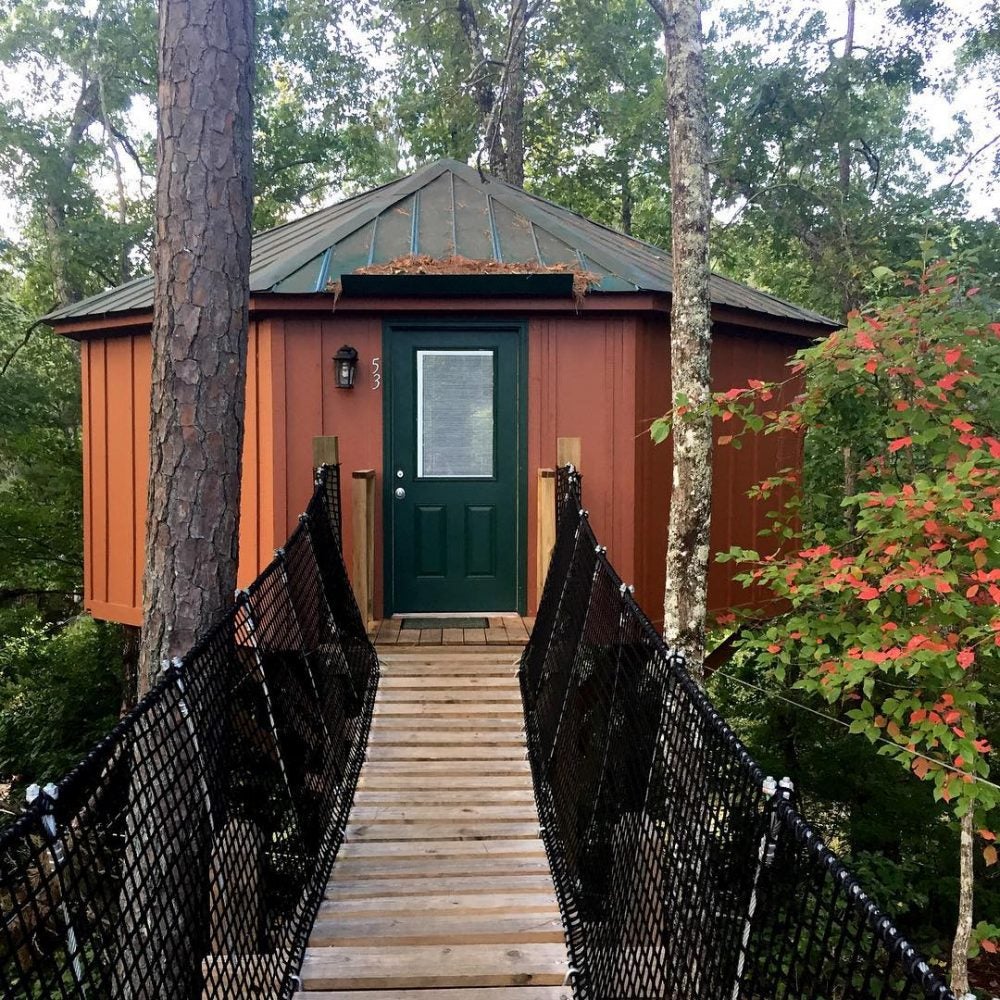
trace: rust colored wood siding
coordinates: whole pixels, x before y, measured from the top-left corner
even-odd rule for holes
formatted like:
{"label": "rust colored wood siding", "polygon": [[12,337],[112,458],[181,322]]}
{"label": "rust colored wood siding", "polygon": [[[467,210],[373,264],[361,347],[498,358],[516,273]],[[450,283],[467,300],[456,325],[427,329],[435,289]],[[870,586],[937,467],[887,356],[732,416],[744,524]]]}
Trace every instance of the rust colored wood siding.
{"label": "rust colored wood siding", "polygon": [[[656,624],[662,622],[667,527],[672,469],[672,449],[669,442],[654,446],[649,436],[650,423],[671,408],[668,321],[650,317],[641,322],[637,347],[636,418],[634,445],[636,478],[635,549],[637,599]],[[765,597],[759,588],[747,589],[732,579],[733,565],[715,562],[714,555],[734,545],[757,547],[757,534],[765,525],[765,513],[776,505],[752,501],[745,495],[752,485],[783,468],[798,465],[801,460],[798,439],[788,435],[750,435],[739,450],[725,446],[715,448],[709,589],[709,610],[716,613],[738,605],[755,605]],[[748,378],[783,381],[788,378],[787,360],[803,345],[802,338],[717,324],[713,332],[712,379],[718,391],[745,384]],[[724,433],[721,421],[716,421],[715,438]]]}
{"label": "rust colored wood siding", "polygon": [[[81,365],[83,408],[84,605],[95,617],[136,625],[141,624],[143,557],[146,512],[150,386],[150,339],[147,331],[102,338],[90,338],[81,342]],[[266,324],[251,324],[247,384],[247,417],[243,462],[243,503],[240,544],[240,585],[246,585],[272,557],[275,544],[272,529],[273,479],[260,473],[272,467],[273,440],[268,421],[259,419],[261,401],[269,396],[266,361],[270,337]]]}
{"label": "rust colored wood siding", "polygon": [[[340,446],[344,551],[349,573],[352,567],[353,527],[351,515],[352,472],[363,469],[376,470],[375,603],[376,615],[382,612],[382,465],[383,387],[376,388],[372,372],[372,359],[379,358],[381,367],[383,317],[345,313],[337,316],[295,316],[273,320],[271,367],[273,390],[272,412],[275,417],[275,483],[274,536],[283,539],[293,529],[312,492],[312,438],[319,435],[338,435]],[[359,356],[355,387],[349,390],[336,389],[332,357],[343,344],[355,347]]]}
{"label": "rust colored wood siding", "polygon": [[556,442],[559,437],[578,437],[582,439],[581,468],[584,478],[585,503],[597,535],[607,544],[610,557],[625,581],[633,579],[634,557],[636,454],[634,446],[636,370],[636,331],[640,320],[633,314],[608,314],[603,316],[571,315],[532,318],[529,323],[528,402],[528,611],[533,614],[536,594],[537,469],[556,466]]}

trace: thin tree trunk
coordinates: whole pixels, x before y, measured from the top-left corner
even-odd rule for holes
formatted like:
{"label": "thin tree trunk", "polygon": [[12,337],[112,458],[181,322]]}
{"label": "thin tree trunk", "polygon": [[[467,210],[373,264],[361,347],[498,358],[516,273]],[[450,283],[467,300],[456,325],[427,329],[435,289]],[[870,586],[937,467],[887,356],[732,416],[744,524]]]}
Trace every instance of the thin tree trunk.
{"label": "thin tree trunk", "polygon": [[621,171],[621,213],[620,220],[622,232],[628,235],[632,235],[633,209],[634,202],[631,179],[627,165]]}
{"label": "thin tree trunk", "polygon": [[139,695],[149,688],[165,662],[186,652],[231,602],[236,582],[248,310],[248,283],[251,225],[251,94],[254,9],[250,0],[161,0],[158,159],[154,264],[155,288],[149,482],[144,585],[144,629],[139,674]]}
{"label": "thin tree trunk", "polygon": [[700,677],[704,655],[712,484],[712,421],[705,408],[710,396],[711,326],[709,284],[709,232],[711,205],[708,165],[709,136],[699,0],[649,0],[664,24],[667,62],[667,103],[671,178],[673,279],[671,310],[671,378],[673,398],[692,408],[691,413],[675,422],[673,433],[673,477],[669,520],[664,609],[664,635],[667,641],[685,653],[691,670]]}
{"label": "thin tree trunk", "polygon": [[[850,140],[848,136],[843,136],[839,142],[838,151],[838,170],[841,193],[846,203],[850,190],[851,170]],[[843,55],[842,60],[846,74],[849,70],[848,61],[853,57],[856,13],[856,0],[847,0],[847,25],[845,33]],[[846,75],[842,81],[846,98],[850,101],[850,80]]]}
{"label": "thin tree trunk", "polygon": [[503,104],[502,115],[505,150],[503,179],[516,186],[523,187],[524,179],[524,119],[528,8],[527,0],[512,0],[510,20],[511,38],[508,57],[508,65],[503,92]]}
{"label": "thin tree trunk", "polygon": [[952,948],[951,963],[951,987],[953,992],[960,1000],[970,992],[968,973],[968,951],[970,945],[973,921],[973,887],[974,833],[973,811],[971,807],[961,819],[960,834],[960,889],[957,926]]}

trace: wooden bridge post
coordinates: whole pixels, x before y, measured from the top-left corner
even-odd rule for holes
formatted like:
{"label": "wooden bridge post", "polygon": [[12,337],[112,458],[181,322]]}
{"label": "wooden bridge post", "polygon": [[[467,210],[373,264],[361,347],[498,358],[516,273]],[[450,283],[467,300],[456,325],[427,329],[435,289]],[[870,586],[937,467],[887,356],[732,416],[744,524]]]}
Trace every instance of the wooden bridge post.
{"label": "wooden bridge post", "polygon": [[572,464],[578,472],[581,468],[582,439],[578,437],[558,437],[557,442],[557,465],[561,467]]}
{"label": "wooden bridge post", "polygon": [[555,505],[556,501],[556,485],[555,470],[550,468],[538,469],[537,492],[537,519],[536,564],[537,573],[536,588],[536,602],[540,603],[544,584],[555,541],[556,523]]}
{"label": "wooden bridge post", "polygon": [[352,473],[353,581],[355,595],[366,629],[370,627],[374,619],[375,517],[375,470],[356,470]]}
{"label": "wooden bridge post", "polygon": [[318,468],[323,465],[339,465],[339,436],[315,436],[312,440],[313,469]]}

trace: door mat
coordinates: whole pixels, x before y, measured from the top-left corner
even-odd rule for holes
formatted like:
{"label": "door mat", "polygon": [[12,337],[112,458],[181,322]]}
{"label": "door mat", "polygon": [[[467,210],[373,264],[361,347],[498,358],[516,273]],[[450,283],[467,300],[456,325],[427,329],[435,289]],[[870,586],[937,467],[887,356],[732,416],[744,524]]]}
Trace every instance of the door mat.
{"label": "door mat", "polygon": [[465,629],[484,629],[488,627],[488,619],[484,617],[454,617],[450,618],[410,617],[403,617],[401,626],[401,630],[444,629],[442,628],[454,629],[458,628]]}

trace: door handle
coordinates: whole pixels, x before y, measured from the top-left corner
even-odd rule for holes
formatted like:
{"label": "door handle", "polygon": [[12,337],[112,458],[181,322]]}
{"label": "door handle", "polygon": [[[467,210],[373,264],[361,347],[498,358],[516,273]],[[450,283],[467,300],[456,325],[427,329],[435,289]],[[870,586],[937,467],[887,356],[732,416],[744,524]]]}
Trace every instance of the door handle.
{"label": "door handle", "polygon": [[394,491],[395,499],[401,500],[405,498],[406,494],[404,487],[397,487]]}

